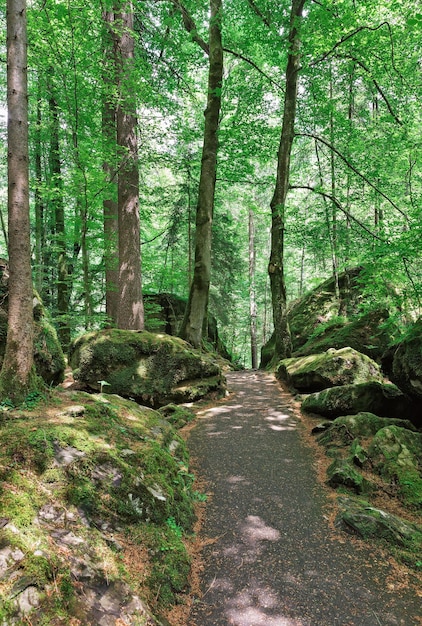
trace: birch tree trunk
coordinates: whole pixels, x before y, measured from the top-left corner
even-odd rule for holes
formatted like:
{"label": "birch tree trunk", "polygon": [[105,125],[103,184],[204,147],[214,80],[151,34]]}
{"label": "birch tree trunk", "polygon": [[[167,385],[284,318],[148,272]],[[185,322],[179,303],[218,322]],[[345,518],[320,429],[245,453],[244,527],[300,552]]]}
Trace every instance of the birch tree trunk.
{"label": "birch tree trunk", "polygon": [[218,143],[218,133],[221,104],[221,94],[223,74],[223,54],[221,29],[222,19],[222,0],[210,0],[209,51],[209,69],[207,106],[205,112],[205,123],[198,202],[196,214],[195,257],[193,276],[187,307],[180,331],[180,336],[198,348],[201,344],[204,326],[207,320],[208,301],[211,271],[211,259],[212,227],[216,178]]}
{"label": "birch tree trunk", "polygon": [[6,347],[0,378],[0,393],[3,398],[8,397],[15,403],[23,401],[30,391],[35,388],[36,380],[33,362],[33,288],[31,270],[30,226],[29,215],[28,131],[27,72],[26,0],[7,0],[7,65],[8,141],[8,188],[9,272],[8,329]]}
{"label": "birch tree trunk", "polygon": [[272,299],[274,329],[276,341],[275,346],[275,358],[280,359],[290,356],[291,352],[291,339],[287,316],[287,303],[284,273],[284,243],[285,221],[285,204],[289,186],[291,151],[293,142],[297,100],[298,80],[300,65],[300,45],[298,28],[305,0],[292,0],[289,40],[289,51],[286,72],[286,81],[282,130],[278,153],[277,173],[275,191],[270,205],[272,218],[271,231],[271,249],[268,269],[270,280]]}

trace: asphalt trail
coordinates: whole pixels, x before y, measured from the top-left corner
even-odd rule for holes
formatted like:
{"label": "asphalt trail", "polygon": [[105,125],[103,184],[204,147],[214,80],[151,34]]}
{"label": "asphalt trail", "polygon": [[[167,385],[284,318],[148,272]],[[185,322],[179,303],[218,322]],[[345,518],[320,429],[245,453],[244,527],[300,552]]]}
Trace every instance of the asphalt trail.
{"label": "asphalt trail", "polygon": [[216,540],[204,549],[205,568],[202,581],[203,597],[195,603],[188,622],[189,626],[412,626],[422,624],[422,600],[416,591],[401,589],[380,553],[364,542],[353,541],[346,535],[339,538],[331,532],[324,510],[324,489],[317,483],[311,451],[304,443],[299,433],[300,426],[291,408],[290,396],[282,391],[272,375],[257,370],[228,374],[230,397],[204,412],[189,437],[189,448],[211,493],[203,534]]}

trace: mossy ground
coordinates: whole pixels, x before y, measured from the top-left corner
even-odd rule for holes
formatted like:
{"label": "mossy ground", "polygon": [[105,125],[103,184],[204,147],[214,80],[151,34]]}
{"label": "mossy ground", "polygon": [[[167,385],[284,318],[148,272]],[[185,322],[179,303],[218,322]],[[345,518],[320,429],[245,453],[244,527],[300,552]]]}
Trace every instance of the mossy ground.
{"label": "mossy ground", "polygon": [[[2,570],[0,557],[0,623],[14,624],[27,623],[16,614],[17,584],[35,586],[39,595],[39,605],[28,617],[32,624],[50,625],[94,622],[81,618],[79,597],[81,587],[74,570],[74,561],[86,561],[86,568],[92,569],[95,580],[126,582],[136,594],[147,599],[153,610],[160,610],[181,599],[188,586],[189,559],[183,539],[190,535],[194,518],[193,508],[196,495],[192,489],[193,477],[189,470],[186,446],[174,427],[160,413],[116,396],[93,396],[80,392],[53,392],[30,410],[26,408],[4,410],[1,414],[0,459],[0,554],[21,554],[18,559],[8,561]],[[71,532],[75,545],[64,544],[54,538],[51,526],[59,523],[59,535],[64,531],[57,519],[64,514],[66,531]],[[174,423],[186,423],[189,413],[182,418],[182,409]]]}

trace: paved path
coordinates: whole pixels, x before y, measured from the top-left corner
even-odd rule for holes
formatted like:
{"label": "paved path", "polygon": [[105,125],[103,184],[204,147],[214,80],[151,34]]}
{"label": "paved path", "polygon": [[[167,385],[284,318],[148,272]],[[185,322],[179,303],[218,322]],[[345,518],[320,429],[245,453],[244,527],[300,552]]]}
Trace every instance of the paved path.
{"label": "paved path", "polygon": [[332,536],[324,511],[324,491],[316,481],[311,452],[305,445],[298,431],[298,422],[290,407],[290,396],[282,392],[272,376],[263,372],[246,371],[228,374],[231,397],[205,412],[190,435],[189,446],[212,495],[208,504],[204,534],[216,540],[204,550],[203,598],[195,603],[188,626],[414,626],[422,623],[421,599],[416,592],[399,589],[380,553],[362,542],[352,541],[346,534],[338,539]]}

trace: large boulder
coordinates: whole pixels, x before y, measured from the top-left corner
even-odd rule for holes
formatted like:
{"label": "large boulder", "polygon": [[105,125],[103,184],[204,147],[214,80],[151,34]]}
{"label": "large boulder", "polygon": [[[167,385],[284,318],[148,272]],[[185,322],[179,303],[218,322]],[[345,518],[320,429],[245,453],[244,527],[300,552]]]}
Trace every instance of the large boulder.
{"label": "large boulder", "polygon": [[[379,361],[384,351],[398,336],[398,331],[390,316],[391,312],[399,312],[392,299],[387,297],[381,302],[379,297],[375,306],[371,297],[365,292],[364,283],[369,281],[365,276],[369,270],[362,267],[354,267],[340,274],[338,283],[339,291],[337,296],[333,277],[331,277],[302,297],[289,305],[288,316],[293,348],[293,356],[298,356],[322,352],[332,347],[337,349],[348,346]],[[274,351],[275,339],[273,335],[261,351],[261,368],[270,366]],[[390,287],[390,293],[394,293],[394,287]]]}
{"label": "large boulder", "polygon": [[[60,384],[64,379],[65,365],[65,361],[62,349],[55,329],[38,293],[34,289],[33,300],[34,336],[34,361],[37,374],[44,380],[47,385],[52,386]],[[8,321],[8,284],[7,261],[0,258],[0,368],[4,357],[6,345]]]}
{"label": "large boulder", "polygon": [[75,379],[85,386],[93,390],[101,390],[131,398],[142,404],[154,407],[162,406],[172,402],[177,403],[198,400],[211,394],[223,394],[225,381],[220,368],[211,355],[192,349],[190,345],[179,338],[163,334],[154,334],[147,331],[130,331],[109,329],[98,332],[87,333],[73,342],[69,354],[69,361],[74,373]]}
{"label": "large boulder", "polygon": [[362,412],[369,412],[384,417],[396,418],[402,416],[414,421],[414,416],[411,412],[412,405],[408,398],[394,385],[374,381],[353,385],[345,385],[341,387],[333,387],[308,395],[302,404],[302,409],[307,412],[325,416],[332,419],[344,415],[356,414]]}
{"label": "large boulder", "polygon": [[[186,307],[187,301],[173,294],[167,293],[152,294],[148,293],[143,295],[145,308],[145,329],[154,333],[165,333],[173,336],[177,336],[183,319]],[[208,312],[207,325],[207,335],[205,339],[213,348],[220,355],[227,360],[231,360],[231,356],[219,335],[216,318]]]}
{"label": "large boulder", "polygon": [[390,362],[389,374],[394,383],[410,396],[422,403],[422,318],[418,318],[420,319],[414,324],[409,333],[403,340],[389,351],[389,357],[384,360],[385,363]]}
{"label": "large boulder", "polygon": [[312,354],[332,348],[340,349],[345,346],[349,346],[377,361],[381,361],[382,356],[388,348],[389,344],[397,337],[398,328],[390,321],[389,312],[385,309],[374,309],[347,322],[344,318],[326,327],[321,327],[321,332],[312,335],[304,345],[294,352],[296,356]]}
{"label": "large boulder", "polygon": [[388,425],[376,433],[368,450],[368,454],[371,464],[375,471],[395,485],[401,492],[401,496],[407,504],[422,510],[422,433],[409,431],[396,425]]}
{"label": "large boulder", "polygon": [[317,442],[328,448],[341,448],[349,446],[356,440],[371,439],[377,432],[386,427],[393,425],[415,432],[415,426],[408,420],[381,417],[369,412],[361,412],[353,415],[347,415],[341,416],[332,421],[319,426],[313,431],[317,436]]}
{"label": "large boulder", "polygon": [[349,347],[338,350],[330,349],[323,353],[295,358],[285,359],[280,362],[276,371],[276,377],[298,390],[305,392],[314,392],[330,387],[374,381],[382,382],[383,378],[378,365],[368,357]]}

